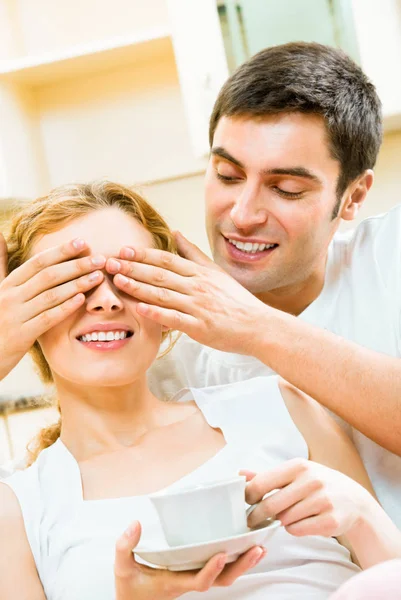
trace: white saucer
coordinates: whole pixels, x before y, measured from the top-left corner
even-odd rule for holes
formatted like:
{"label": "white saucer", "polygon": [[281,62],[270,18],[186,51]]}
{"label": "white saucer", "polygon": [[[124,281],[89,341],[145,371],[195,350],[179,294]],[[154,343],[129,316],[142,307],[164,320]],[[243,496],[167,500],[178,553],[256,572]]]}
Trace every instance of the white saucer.
{"label": "white saucer", "polygon": [[220,552],[224,552],[228,555],[227,563],[233,562],[242,554],[255,545],[264,545],[267,540],[271,537],[276,529],[282,525],[280,521],[276,520],[242,534],[209,542],[205,542],[191,545],[172,547],[165,547],[157,549],[138,548],[134,551],[139,557],[148,563],[166,568],[172,571],[178,571],[196,569],[202,568],[211,557]]}

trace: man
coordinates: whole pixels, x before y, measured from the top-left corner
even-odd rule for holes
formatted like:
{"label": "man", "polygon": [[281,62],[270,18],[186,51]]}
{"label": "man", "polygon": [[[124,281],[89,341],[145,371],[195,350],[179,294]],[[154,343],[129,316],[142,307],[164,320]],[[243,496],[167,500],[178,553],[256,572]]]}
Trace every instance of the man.
{"label": "man", "polygon": [[[373,183],[373,169],[381,141],[380,103],[371,83],[353,62],[337,50],[320,45],[297,43],[266,49],[241,66],[226,83],[217,99],[210,123],[211,154],[206,177],[206,222],[215,264],[179,235],[178,244],[182,258],[153,249],[145,253],[125,248],[114,265],[114,284],[142,301],[137,311],[185,334],[151,374],[153,388],[158,395],[168,395],[182,387],[219,384],[275,372],[322,403],[352,427],[351,431],[385,510],[400,523],[401,463],[401,366],[400,314],[401,208],[362,223],[353,235],[335,236],[341,219],[353,220]],[[74,309],[72,300],[59,297],[56,286],[41,298],[43,316],[21,317],[22,327],[1,322],[1,377],[7,373],[40,334]],[[44,276],[53,261],[70,259],[82,249],[70,248],[41,260],[43,285],[54,287],[57,281]],[[0,304],[6,305],[6,291],[16,304],[20,296],[0,286]],[[13,314],[27,310],[14,304]],[[87,263],[86,272],[96,268]]]}
{"label": "man", "polygon": [[178,242],[180,254],[193,262],[155,251],[121,254],[126,259],[115,269],[127,277],[123,289],[142,301],[137,310],[164,325],[184,332],[172,352],[160,361],[150,376],[156,394],[169,396],[183,386],[214,385],[275,372],[323,404],[352,427],[352,433],[384,508],[401,524],[401,411],[401,337],[400,333],[401,207],[396,207],[389,214],[365,220],[353,233],[341,236],[335,233],[342,219],[354,220],[373,182],[373,169],[381,141],[380,102],[372,84],[350,59],[337,50],[315,44],[297,43],[266,49],[241,66],[227,81],[217,99],[210,122],[210,158],[206,176],[206,225],[214,260],[234,281],[179,235]]}

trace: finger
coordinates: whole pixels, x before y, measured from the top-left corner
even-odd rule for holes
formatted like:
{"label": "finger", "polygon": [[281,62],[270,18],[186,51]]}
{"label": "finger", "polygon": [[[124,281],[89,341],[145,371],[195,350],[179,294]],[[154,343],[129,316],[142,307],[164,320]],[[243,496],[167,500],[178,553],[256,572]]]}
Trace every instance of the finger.
{"label": "finger", "polygon": [[160,574],[165,578],[164,587],[174,593],[174,597],[177,597],[188,592],[195,591],[201,592],[209,590],[226,565],[227,556],[223,553],[219,553],[210,559],[201,570],[191,571],[193,570],[177,572],[165,571]]}
{"label": "finger", "polygon": [[19,288],[21,299],[26,302],[46,291],[51,295],[56,287],[67,282],[75,280],[83,275],[94,272],[95,269],[103,268],[107,259],[103,255],[89,256],[69,261],[59,264],[47,267],[35,275],[28,281]]}
{"label": "finger", "polygon": [[256,473],[251,471],[245,470],[247,469],[243,469],[239,471],[239,475],[241,476],[245,476],[247,482],[251,481],[256,475]]}
{"label": "finger", "polygon": [[187,294],[189,285],[191,278],[184,277],[166,269],[147,264],[110,258],[106,263],[106,271],[114,275],[117,273],[135,280],[158,287],[162,287],[182,293]]}
{"label": "finger", "polygon": [[139,522],[133,522],[127,529],[121,537],[117,540],[115,550],[115,557],[114,572],[116,577],[121,578],[131,577],[133,569],[137,564],[134,557],[133,551],[138,544],[141,536],[141,527]]}
{"label": "finger", "polygon": [[41,313],[37,316],[22,325],[22,332],[26,338],[32,340],[32,343],[45,332],[58,324],[75,312],[80,307],[84,304],[86,298],[84,294],[77,294],[76,296],[55,307]]}
{"label": "finger", "polygon": [[113,280],[117,288],[146,304],[151,304],[165,308],[169,308],[184,312],[189,311],[193,303],[187,295],[162,287],[157,287],[127,277],[118,273]]}
{"label": "finger", "polygon": [[288,526],[313,516],[316,516],[324,512],[330,511],[333,507],[328,498],[319,493],[315,493],[306,497],[289,508],[278,513],[276,513],[277,518],[280,520],[283,526]]}
{"label": "finger", "polygon": [[136,308],[138,313],[139,314],[169,329],[176,330],[185,333],[191,337],[191,335],[196,335],[199,324],[196,318],[192,316],[176,310],[170,309],[139,303]]}
{"label": "finger", "polygon": [[78,238],[65,244],[51,248],[37,254],[28,260],[10,274],[7,279],[8,286],[16,286],[25,283],[35,275],[47,267],[66,261],[68,261],[82,253],[88,247],[84,240]]}
{"label": "finger", "polygon": [[246,487],[246,502],[249,504],[254,504],[260,501],[264,495],[275,489],[284,487],[289,484],[300,474],[308,471],[308,460],[298,459],[289,460],[266,472],[257,474]]}
{"label": "finger", "polygon": [[219,270],[221,269],[204,253],[194,244],[190,242],[187,238],[180,233],[181,232],[175,231],[174,235],[177,245],[178,251],[181,257],[185,258],[200,265]]}
{"label": "finger", "polygon": [[195,263],[170,252],[152,248],[141,248],[123,247],[120,252],[120,257],[124,259],[138,262],[163,268],[183,276],[191,277],[197,273],[197,266]]}
{"label": "finger", "polygon": [[329,513],[324,513],[319,515],[311,517],[285,527],[286,531],[292,535],[299,537],[310,535],[317,535],[327,537],[331,537],[335,535],[338,527],[338,524],[333,516]]}
{"label": "finger", "polygon": [[279,518],[279,514],[300,502],[315,492],[316,488],[316,481],[297,479],[296,481],[280,489],[260,502],[248,517],[248,527],[255,527],[267,518],[276,516],[275,517]]}
{"label": "finger", "polygon": [[7,261],[8,255],[6,242],[4,237],[2,233],[0,233],[0,283],[6,278],[7,274]]}
{"label": "finger", "polygon": [[188,589],[200,592],[209,590],[222,572],[226,564],[227,558],[226,554],[219,553],[210,559],[204,567],[197,573],[193,576],[192,587]]}
{"label": "finger", "polygon": [[26,303],[24,307],[23,322],[27,322],[41,313],[54,307],[62,304],[74,296],[80,293],[86,293],[102,282],[104,275],[101,271],[94,271],[94,272],[74,280],[67,283],[45,291]]}
{"label": "finger", "polygon": [[242,555],[234,562],[226,566],[222,572],[215,581],[214,585],[219,586],[228,586],[233,584],[236,579],[246,573],[249,569],[253,568],[265,557],[267,552],[265,548],[259,546],[252,548]]}

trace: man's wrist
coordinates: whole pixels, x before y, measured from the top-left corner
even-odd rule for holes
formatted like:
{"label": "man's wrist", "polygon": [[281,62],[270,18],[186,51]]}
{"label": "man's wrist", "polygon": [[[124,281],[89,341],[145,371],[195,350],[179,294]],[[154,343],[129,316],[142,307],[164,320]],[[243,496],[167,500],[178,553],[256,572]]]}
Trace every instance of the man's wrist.
{"label": "man's wrist", "polygon": [[[10,356],[7,360],[4,359],[4,355],[3,353],[3,357],[0,362],[0,381],[2,381],[17,365],[23,357],[23,355],[14,356]],[[0,355],[1,357],[1,352]]]}
{"label": "man's wrist", "polygon": [[286,319],[290,316],[285,313],[277,309],[264,305],[258,313],[254,315],[252,331],[248,334],[249,340],[249,354],[262,362],[266,364],[270,363],[270,357],[273,357],[275,348],[280,344],[280,336],[286,326]]}

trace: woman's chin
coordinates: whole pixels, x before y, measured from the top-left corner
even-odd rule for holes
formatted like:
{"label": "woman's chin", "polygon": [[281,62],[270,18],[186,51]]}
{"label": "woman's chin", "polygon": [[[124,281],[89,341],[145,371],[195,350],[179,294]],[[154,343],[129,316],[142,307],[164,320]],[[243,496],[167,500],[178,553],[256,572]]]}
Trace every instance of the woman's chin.
{"label": "woman's chin", "polygon": [[67,374],[61,375],[62,380],[65,382],[69,382],[73,386],[78,386],[82,391],[86,388],[94,388],[120,387],[132,385],[146,377],[146,371],[139,373],[137,372],[133,373],[131,368],[129,373],[117,369],[112,371],[104,370],[97,372],[88,373],[88,371],[82,373],[76,372],[72,374]]}

